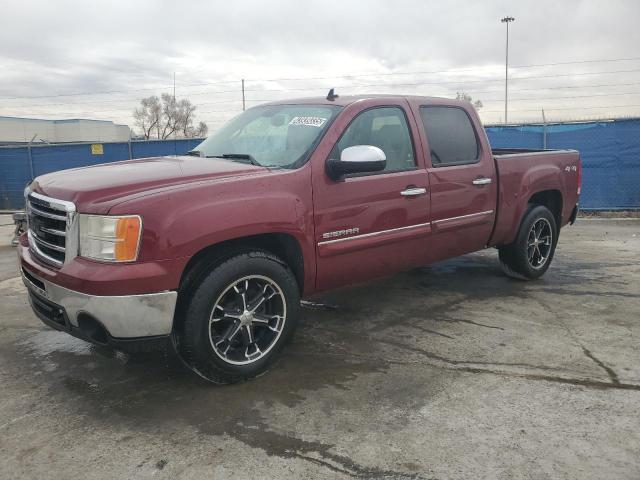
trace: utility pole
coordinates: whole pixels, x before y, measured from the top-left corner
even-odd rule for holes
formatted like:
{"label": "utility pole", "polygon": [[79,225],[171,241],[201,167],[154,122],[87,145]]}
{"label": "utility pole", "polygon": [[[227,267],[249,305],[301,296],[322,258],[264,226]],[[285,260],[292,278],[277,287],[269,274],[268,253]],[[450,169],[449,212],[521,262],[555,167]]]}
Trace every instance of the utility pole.
{"label": "utility pole", "polygon": [[505,126],[508,122],[508,74],[508,64],[509,42],[509,23],[515,21],[515,17],[507,16],[501,19],[501,23],[506,23],[506,43],[505,66],[505,98],[504,107],[505,113],[504,120]]}
{"label": "utility pole", "polygon": [[34,168],[32,150],[32,144],[38,135],[36,132],[31,139],[28,144],[28,157],[30,170],[31,180],[33,181],[35,177],[34,174]]}
{"label": "utility pole", "polygon": [[547,124],[544,109],[542,109],[543,129],[543,149],[546,150],[547,148]]}
{"label": "utility pole", "polygon": [[173,78],[173,99],[175,103],[176,97],[176,74],[174,71]]}
{"label": "utility pole", "polygon": [[245,109],[245,80],[243,79],[241,80],[242,96],[242,106],[243,112]]}

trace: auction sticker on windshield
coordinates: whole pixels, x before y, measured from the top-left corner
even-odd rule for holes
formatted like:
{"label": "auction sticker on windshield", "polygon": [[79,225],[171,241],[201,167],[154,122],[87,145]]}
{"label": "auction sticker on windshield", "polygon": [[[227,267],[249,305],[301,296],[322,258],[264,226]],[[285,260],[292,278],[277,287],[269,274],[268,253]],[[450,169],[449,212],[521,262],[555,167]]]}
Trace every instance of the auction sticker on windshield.
{"label": "auction sticker on windshield", "polygon": [[289,123],[289,125],[302,125],[318,127],[322,127],[326,121],[326,118],[306,116],[297,116],[293,117]]}

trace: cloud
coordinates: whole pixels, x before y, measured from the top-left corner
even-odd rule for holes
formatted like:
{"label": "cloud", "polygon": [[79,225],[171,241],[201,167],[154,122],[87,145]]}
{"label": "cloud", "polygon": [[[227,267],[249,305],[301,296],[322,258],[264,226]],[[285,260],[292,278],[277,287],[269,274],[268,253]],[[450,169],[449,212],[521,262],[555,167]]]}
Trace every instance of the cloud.
{"label": "cloud", "polygon": [[[498,20],[507,13],[517,18],[510,28],[510,59],[513,66],[581,60],[638,57],[640,5],[636,0],[603,2],[532,0],[516,2],[499,0],[481,2],[400,0],[390,1],[263,1],[221,2],[201,1],[171,2],[167,1],[51,2],[34,0],[4,4],[0,39],[0,115],[43,116],[51,117],[88,116],[132,124],[131,111],[141,96],[170,90],[175,71],[178,95],[189,97],[199,108],[199,118],[218,123],[240,110],[239,79],[246,78],[250,104],[269,99],[323,94],[332,85],[344,93],[389,92],[451,96],[463,89],[486,103],[481,115],[489,122],[501,119],[505,28]],[[639,88],[617,84],[640,82],[640,72],[587,75],[591,72],[640,70],[640,61],[628,61],[519,68],[512,68],[513,118],[537,118],[539,108],[557,109],[557,115],[572,116],[640,112],[640,107],[592,108],[600,106],[640,104]],[[441,72],[410,75],[389,75],[338,78],[352,73]],[[588,97],[595,84],[612,85],[605,90],[619,96]],[[267,81],[263,79],[329,77],[335,79]],[[566,99],[568,93],[583,92],[585,98]],[[59,96],[92,92],[118,92],[102,94]]]}

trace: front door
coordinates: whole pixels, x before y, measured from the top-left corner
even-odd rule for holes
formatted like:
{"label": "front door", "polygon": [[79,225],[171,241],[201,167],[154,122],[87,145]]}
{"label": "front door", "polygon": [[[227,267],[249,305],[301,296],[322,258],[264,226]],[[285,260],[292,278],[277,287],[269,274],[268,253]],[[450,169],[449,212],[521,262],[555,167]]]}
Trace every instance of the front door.
{"label": "front door", "polygon": [[317,289],[323,290],[390,274],[424,262],[428,259],[426,242],[430,231],[429,214],[428,175],[424,167],[423,156],[418,152],[414,140],[416,125],[405,104],[389,105],[380,100],[381,105],[361,110],[354,105],[347,120],[348,126],[330,152],[330,158],[339,158],[343,149],[356,145],[373,145],[383,150],[387,159],[386,170],[372,174],[350,176],[341,181],[333,181],[325,174],[322,165],[314,169],[314,215],[317,250]]}

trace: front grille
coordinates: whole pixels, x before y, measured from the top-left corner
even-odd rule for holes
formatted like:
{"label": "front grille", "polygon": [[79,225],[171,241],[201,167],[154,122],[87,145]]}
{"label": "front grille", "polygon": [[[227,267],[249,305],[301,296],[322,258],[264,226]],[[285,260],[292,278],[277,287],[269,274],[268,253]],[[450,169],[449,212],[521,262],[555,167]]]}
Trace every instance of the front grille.
{"label": "front grille", "polygon": [[28,193],[27,202],[28,235],[30,250],[35,256],[48,263],[58,267],[62,266],[67,258],[67,254],[70,234],[72,233],[71,224],[75,214],[75,207],[73,203],[54,199],[35,193]]}

